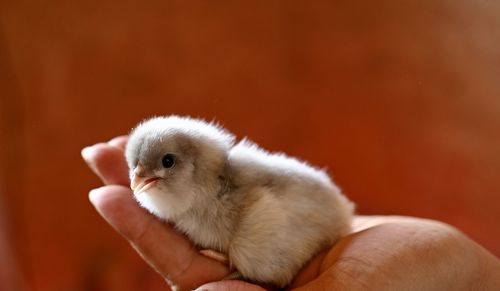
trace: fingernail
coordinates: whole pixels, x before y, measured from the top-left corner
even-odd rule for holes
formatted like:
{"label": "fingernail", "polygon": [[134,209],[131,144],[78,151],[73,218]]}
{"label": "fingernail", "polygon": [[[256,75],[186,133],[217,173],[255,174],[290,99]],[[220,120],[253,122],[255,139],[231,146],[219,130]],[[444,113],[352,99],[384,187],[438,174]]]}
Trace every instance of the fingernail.
{"label": "fingernail", "polygon": [[96,189],[93,189],[89,191],[88,195],[89,199],[92,204],[94,203],[94,201],[96,194]]}
{"label": "fingernail", "polygon": [[87,162],[89,162],[91,159],[92,152],[93,150],[93,146],[89,146],[84,148],[81,150],[81,155],[83,159]]}
{"label": "fingernail", "polygon": [[88,196],[89,194],[89,199],[92,204],[96,204],[94,203],[96,198],[99,194],[99,192],[98,194],[100,188],[97,188],[95,189],[90,190]]}
{"label": "fingernail", "polygon": [[118,136],[113,138],[107,142],[110,145],[116,147],[120,149],[123,149],[126,143],[126,141],[128,138],[128,136],[124,135],[120,136]]}

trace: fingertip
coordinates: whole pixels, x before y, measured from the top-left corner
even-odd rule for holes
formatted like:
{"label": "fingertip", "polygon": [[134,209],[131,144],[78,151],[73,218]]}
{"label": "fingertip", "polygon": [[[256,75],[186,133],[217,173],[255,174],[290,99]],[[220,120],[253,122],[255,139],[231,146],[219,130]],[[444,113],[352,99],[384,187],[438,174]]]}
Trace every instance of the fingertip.
{"label": "fingertip", "polygon": [[89,191],[88,196],[91,203],[95,206],[99,195],[100,195],[98,187],[97,189],[93,189]]}
{"label": "fingertip", "polygon": [[133,200],[131,191],[128,187],[120,185],[108,185],[90,190],[88,195],[91,203],[98,208],[102,208],[103,205],[115,203],[120,203],[118,204],[127,203],[130,199],[135,206],[135,201]]}
{"label": "fingertip", "polygon": [[102,201],[106,191],[109,193],[112,191],[112,186],[104,186],[102,187],[96,188],[89,191],[88,196],[90,202],[98,209],[99,209],[102,203]]}
{"label": "fingertip", "polygon": [[[103,214],[103,209],[107,209],[106,204],[110,204],[105,202],[111,198],[108,196],[113,196],[112,189],[110,189],[110,186],[104,186],[102,187],[93,189],[89,191],[88,196],[89,200],[94,207],[102,216],[107,217],[106,212],[105,210]],[[108,199],[106,199],[106,191],[109,193],[107,193]]]}
{"label": "fingertip", "polygon": [[81,151],[81,155],[84,161],[89,162],[91,158],[93,149],[92,146],[90,146],[83,148]]}
{"label": "fingertip", "polygon": [[133,198],[131,191],[128,187],[117,185],[109,185],[90,190],[89,193],[89,200],[99,214],[120,233],[127,238],[133,237],[134,233],[138,233],[138,224],[147,220],[151,219],[150,215],[141,208]]}
{"label": "fingertip", "polygon": [[95,164],[95,162],[98,156],[102,150],[103,148],[107,147],[106,144],[102,143],[98,143],[93,145],[85,147],[81,150],[81,156],[86,163],[87,163],[92,169]]}
{"label": "fingertip", "polygon": [[125,160],[124,154],[122,149],[112,146],[107,143],[99,143],[92,146],[86,147],[81,150],[82,157],[92,171],[101,178],[104,184],[110,185],[112,184],[128,186],[130,182],[128,174],[128,166]]}

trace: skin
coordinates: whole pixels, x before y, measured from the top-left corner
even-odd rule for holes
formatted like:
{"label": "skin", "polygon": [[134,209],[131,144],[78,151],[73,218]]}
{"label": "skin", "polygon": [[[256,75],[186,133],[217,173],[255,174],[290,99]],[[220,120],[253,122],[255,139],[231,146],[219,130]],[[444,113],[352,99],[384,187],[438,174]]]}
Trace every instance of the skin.
{"label": "skin", "polygon": [[[451,226],[435,221],[417,218],[393,216],[355,216],[352,233],[339,241],[336,245],[320,253],[307,264],[294,280],[290,288],[294,290],[500,290],[500,261],[493,255]],[[89,195],[90,200],[102,217],[133,246],[140,255],[170,284],[175,284],[180,290],[189,290],[197,288],[201,290],[265,290],[260,286],[237,280],[221,280],[230,273],[228,267],[199,253],[184,235],[178,233],[169,225],[159,220],[140,207],[134,199],[129,186],[128,170],[123,151],[128,137],[122,136],[105,143],[100,143],[84,149],[81,154],[89,166],[102,180],[105,186],[92,190]]]}

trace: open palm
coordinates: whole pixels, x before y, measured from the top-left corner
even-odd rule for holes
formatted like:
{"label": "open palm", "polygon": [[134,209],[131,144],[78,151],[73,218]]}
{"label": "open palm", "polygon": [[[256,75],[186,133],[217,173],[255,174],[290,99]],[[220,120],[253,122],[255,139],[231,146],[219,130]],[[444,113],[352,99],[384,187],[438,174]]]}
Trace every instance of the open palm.
{"label": "open palm", "polygon": [[[353,223],[353,232],[329,249],[322,252],[312,259],[297,276],[289,288],[296,290],[458,290],[462,289],[487,290],[500,286],[500,263],[494,256],[450,226],[436,221],[408,217],[388,216],[356,216]],[[183,235],[179,233],[171,226],[159,220],[137,204],[129,187],[128,171],[123,152],[128,137],[122,136],[105,143],[97,144],[82,151],[82,155],[90,167],[103,181],[106,186],[90,191],[90,200],[104,219],[129,241],[143,258],[173,286],[181,290],[189,290],[199,288],[206,290],[263,290],[263,287],[241,281],[220,281],[230,273],[228,267],[199,253],[198,249]]]}

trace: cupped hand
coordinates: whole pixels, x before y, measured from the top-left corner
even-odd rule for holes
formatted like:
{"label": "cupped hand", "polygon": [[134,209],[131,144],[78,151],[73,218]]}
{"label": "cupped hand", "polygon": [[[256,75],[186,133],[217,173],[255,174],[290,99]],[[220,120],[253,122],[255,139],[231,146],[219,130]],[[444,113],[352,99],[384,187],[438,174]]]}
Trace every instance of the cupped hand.
{"label": "cupped hand", "polygon": [[[291,284],[290,289],[301,290],[500,290],[500,263],[497,258],[453,228],[440,222],[416,218],[393,216],[355,216],[352,233],[342,239],[331,248],[320,253],[307,264]],[[81,154],[89,166],[104,182],[105,186],[90,191],[89,198],[102,217],[130,242],[140,255],[159,273],[166,279],[170,286],[180,290],[188,290],[199,288],[205,290],[264,290],[260,286],[241,281],[220,281],[230,273],[228,267],[199,253],[198,249],[183,235],[179,233],[170,225],[159,220],[137,204],[129,187],[128,168],[124,158],[124,148],[127,140],[127,136],[120,136],[106,143],[100,143],[84,149]]]}

